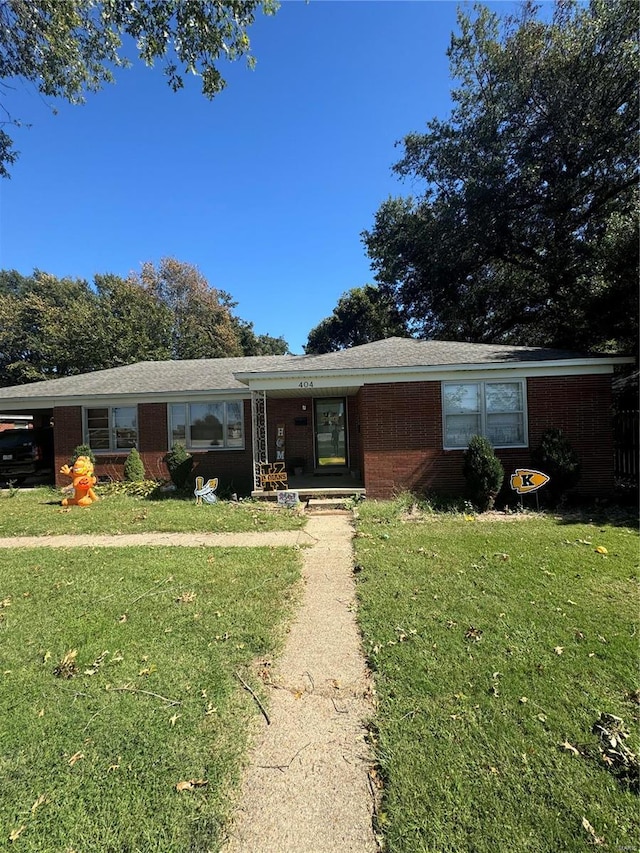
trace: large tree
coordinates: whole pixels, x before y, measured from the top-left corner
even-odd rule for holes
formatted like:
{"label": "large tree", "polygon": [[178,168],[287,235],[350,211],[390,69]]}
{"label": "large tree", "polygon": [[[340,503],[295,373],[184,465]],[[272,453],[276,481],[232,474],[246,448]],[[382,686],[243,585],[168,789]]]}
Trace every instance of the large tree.
{"label": "large tree", "polygon": [[32,276],[24,277],[14,271],[0,274],[0,385],[21,384],[75,374],[101,366],[101,356],[94,344],[94,325],[98,303],[95,295],[84,280],[66,278],[60,279],[36,269]]}
{"label": "large tree", "polygon": [[158,298],[171,312],[173,319],[171,334],[171,356],[176,359],[193,359],[243,355],[239,332],[231,311],[232,302],[228,293],[212,288],[196,266],[170,258],[163,258],[157,266],[151,263],[144,263],[138,279],[140,286],[156,294]]}
{"label": "large tree", "polygon": [[[191,73],[201,76],[203,94],[210,99],[224,88],[225,82],[218,68],[220,58],[233,61],[245,55],[250,66],[254,65],[247,30],[254,21],[256,11],[261,8],[265,14],[272,14],[279,8],[276,0],[134,0],[3,0],[0,4],[0,78],[6,86],[16,79],[33,84],[42,95],[63,98],[72,103],[82,103],[87,92],[99,90],[103,84],[113,81],[112,68],[128,64],[122,49],[123,36],[134,39],[141,60],[150,66],[162,59],[169,84],[174,91],[182,87],[184,74]],[[11,137],[1,126],[19,125],[19,119],[7,114],[0,124],[0,176],[8,176],[8,167],[17,157]]]}
{"label": "large tree", "polygon": [[448,120],[431,119],[425,133],[410,133],[404,140],[404,155],[393,170],[423,190],[417,197],[390,198],[378,210],[372,230],[362,233],[378,281],[418,326],[422,336],[475,341],[551,345],[590,350],[638,346],[638,251],[637,228],[638,176],[638,10],[636,0],[591,0],[587,5],[566,0],[555,4],[552,15],[541,20],[537,6],[524,2],[517,17],[501,17],[478,4],[472,14],[459,12],[459,33],[453,36],[448,54],[457,87],[452,93],[454,107]]}
{"label": "large tree", "polygon": [[407,325],[397,308],[395,302],[374,285],[368,284],[363,287],[354,288],[341,296],[330,317],[324,319],[310,331],[305,349],[305,354],[320,354],[352,347],[393,336],[407,336],[408,332]]}
{"label": "large tree", "polygon": [[166,257],[158,264],[146,263],[139,274],[133,273],[125,279],[112,274],[97,274],[92,285],[81,279],[61,278],[37,270],[29,277],[12,270],[0,272],[0,386],[26,383],[65,376],[147,360],[188,359],[287,353],[289,347],[284,339],[254,333],[252,324],[233,314],[235,304],[229,294],[211,287],[195,266]]}

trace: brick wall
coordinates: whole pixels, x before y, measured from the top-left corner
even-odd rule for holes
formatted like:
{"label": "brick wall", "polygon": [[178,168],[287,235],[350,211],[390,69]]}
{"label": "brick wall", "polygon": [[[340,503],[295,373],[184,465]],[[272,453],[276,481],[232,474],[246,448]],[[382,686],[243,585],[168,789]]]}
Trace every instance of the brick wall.
{"label": "brick wall", "polygon": [[[282,423],[285,428],[285,461],[287,472],[292,473],[293,460],[305,460],[305,473],[313,470],[314,449],[313,428],[313,401],[309,398],[296,398],[267,399],[267,426],[268,456],[270,461],[276,461],[276,448],[277,426]],[[306,419],[306,424],[295,424],[296,419]]]}
{"label": "brick wall", "polygon": [[63,465],[70,463],[75,447],[83,442],[82,421],[82,409],[78,406],[72,407],[55,407],[53,411],[54,431],[54,468],[56,480],[56,485],[61,486],[69,485],[70,479],[58,473]]}
{"label": "brick wall", "polygon": [[[245,434],[245,450],[223,451],[194,451],[194,477],[200,475],[207,479],[218,476],[220,490],[235,491],[239,494],[249,494],[252,486],[251,408],[248,399],[244,404]],[[138,449],[144,464],[147,477],[151,479],[168,479],[168,472],[163,458],[168,449],[167,405],[163,403],[138,405]],[[56,483],[60,486],[68,485],[70,479],[57,473],[62,465],[69,463],[75,447],[83,441],[82,407],[59,407],[54,410],[54,436]],[[128,451],[118,453],[98,454],[95,469],[96,476],[102,479],[122,480]]]}
{"label": "brick wall", "polygon": [[[441,392],[439,382],[388,384],[365,386],[360,391],[361,422],[365,484],[368,497],[385,498],[405,490],[455,496],[463,495],[466,484],[462,473],[463,451],[444,451],[442,437]],[[613,489],[613,455],[611,417],[611,376],[536,377],[527,381],[530,448],[538,446],[543,431],[551,426],[561,428],[580,457],[582,465],[582,479],[575,492],[586,495],[605,495]],[[497,450],[508,477],[517,467],[532,466],[528,449]]]}

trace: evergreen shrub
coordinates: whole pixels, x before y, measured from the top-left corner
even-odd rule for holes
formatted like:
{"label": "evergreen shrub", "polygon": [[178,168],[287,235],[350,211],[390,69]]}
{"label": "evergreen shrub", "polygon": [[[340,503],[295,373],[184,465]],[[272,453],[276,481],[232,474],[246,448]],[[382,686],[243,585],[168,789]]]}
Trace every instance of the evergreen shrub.
{"label": "evergreen shrub", "polygon": [[551,504],[558,504],[567,491],[577,485],[581,477],[581,465],[578,455],[560,428],[553,427],[546,430],[541,437],[540,445],[532,451],[532,460],[534,467],[549,476],[550,480],[540,492]]}
{"label": "evergreen shrub", "polygon": [[184,445],[180,443],[176,443],[170,451],[163,457],[164,461],[167,466],[171,480],[177,490],[181,491],[185,488],[193,467],[193,458],[187,451]]}
{"label": "evergreen shrub", "polygon": [[124,480],[127,482],[141,482],[145,480],[146,476],[144,465],[137,448],[132,448],[124,464]]}
{"label": "evergreen shrub", "polygon": [[500,461],[497,457],[490,442],[482,436],[473,436],[464,455],[463,471],[467,484],[470,499],[476,508],[481,512],[493,508],[504,479],[504,470]]}

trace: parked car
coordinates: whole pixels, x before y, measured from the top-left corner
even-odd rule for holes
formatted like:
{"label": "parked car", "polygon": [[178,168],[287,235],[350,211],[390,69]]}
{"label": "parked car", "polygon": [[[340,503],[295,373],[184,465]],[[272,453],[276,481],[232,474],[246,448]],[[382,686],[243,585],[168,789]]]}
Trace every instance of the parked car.
{"label": "parked car", "polygon": [[53,432],[52,428],[28,429],[19,428],[0,431],[0,479],[14,481],[18,483],[22,482],[29,476],[53,470]]}

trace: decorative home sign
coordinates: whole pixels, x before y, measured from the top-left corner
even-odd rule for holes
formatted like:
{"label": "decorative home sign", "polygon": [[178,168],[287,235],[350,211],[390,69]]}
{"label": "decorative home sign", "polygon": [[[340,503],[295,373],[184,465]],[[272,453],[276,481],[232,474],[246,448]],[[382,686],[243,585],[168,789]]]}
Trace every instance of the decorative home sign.
{"label": "decorative home sign", "polygon": [[277,502],[279,506],[290,508],[295,507],[300,501],[298,492],[294,490],[290,490],[286,491],[278,491],[277,496]]}
{"label": "decorative home sign", "polygon": [[515,473],[511,475],[510,482],[511,488],[521,495],[530,493],[536,491],[549,482],[550,476],[536,470],[526,469],[516,469]]}
{"label": "decorative home sign", "polygon": [[276,426],[276,461],[280,462],[285,462],[285,425],[281,423]]}
{"label": "decorative home sign", "polygon": [[204,478],[201,476],[196,476],[194,494],[196,497],[196,505],[202,505],[203,499],[207,504],[212,504],[216,503],[218,499],[215,494],[218,484],[218,478],[209,479],[205,484]]}
{"label": "decorative home sign", "polygon": [[288,479],[284,461],[270,463],[261,463],[260,466],[259,476],[261,488],[266,491],[288,489]]}

